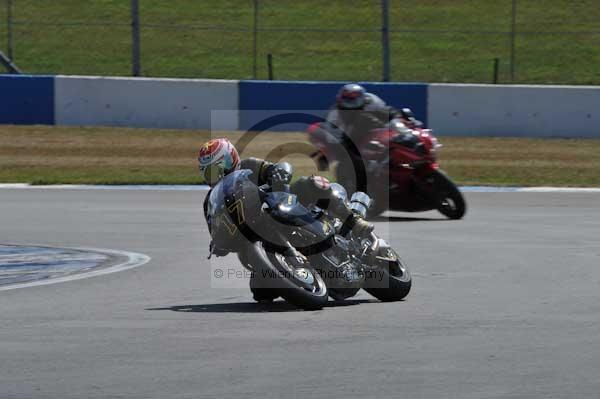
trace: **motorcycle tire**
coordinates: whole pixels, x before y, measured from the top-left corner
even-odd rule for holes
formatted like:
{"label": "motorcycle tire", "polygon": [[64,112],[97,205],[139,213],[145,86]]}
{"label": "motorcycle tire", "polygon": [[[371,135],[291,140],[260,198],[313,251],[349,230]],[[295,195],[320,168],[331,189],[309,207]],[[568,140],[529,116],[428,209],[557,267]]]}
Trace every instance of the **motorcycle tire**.
{"label": "motorcycle tire", "polygon": [[389,261],[381,267],[372,271],[367,273],[363,287],[369,294],[382,301],[386,302],[399,301],[405,298],[411,290],[412,284],[412,279],[410,271],[402,260],[393,249],[388,248],[388,251],[391,251],[395,260]]}
{"label": "motorcycle tire", "polygon": [[451,219],[457,220],[462,218],[466,212],[466,202],[461,192],[452,180],[444,173],[438,170],[432,175],[436,200],[436,209],[445,216]]}
{"label": "motorcycle tire", "polygon": [[252,266],[247,258],[247,251],[242,251],[237,254],[240,261],[245,268],[252,272],[249,284],[250,285],[250,289],[253,295],[253,299],[258,302],[271,302],[279,297],[279,293],[275,289],[264,288],[264,284],[263,279],[259,273],[254,272]]}
{"label": "motorcycle tire", "polygon": [[275,289],[264,288],[262,283],[260,279],[256,278],[256,275],[253,275],[250,280],[250,289],[253,295],[253,299],[257,302],[271,302],[279,297],[279,293]]}
{"label": "motorcycle tire", "polygon": [[303,266],[305,275],[311,278],[300,279],[294,271],[293,267],[287,264],[284,257],[280,254],[264,248],[261,242],[258,242],[248,245],[245,256],[245,258],[252,266],[253,272],[257,274],[261,280],[261,284],[264,285],[260,290],[263,294],[267,290],[273,290],[272,297],[276,297],[281,296],[288,302],[299,308],[307,310],[317,310],[323,308],[328,301],[328,290],[321,276],[313,268],[308,265]]}

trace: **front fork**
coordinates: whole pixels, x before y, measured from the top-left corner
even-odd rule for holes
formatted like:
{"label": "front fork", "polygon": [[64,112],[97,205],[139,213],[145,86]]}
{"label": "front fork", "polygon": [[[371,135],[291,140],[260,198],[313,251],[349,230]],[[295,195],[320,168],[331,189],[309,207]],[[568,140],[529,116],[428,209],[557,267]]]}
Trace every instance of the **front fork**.
{"label": "front fork", "polygon": [[374,233],[372,233],[370,238],[371,244],[364,249],[361,257],[365,273],[370,273],[377,272],[382,267],[384,267],[390,263],[397,260],[396,256],[388,243],[383,239],[378,238]]}

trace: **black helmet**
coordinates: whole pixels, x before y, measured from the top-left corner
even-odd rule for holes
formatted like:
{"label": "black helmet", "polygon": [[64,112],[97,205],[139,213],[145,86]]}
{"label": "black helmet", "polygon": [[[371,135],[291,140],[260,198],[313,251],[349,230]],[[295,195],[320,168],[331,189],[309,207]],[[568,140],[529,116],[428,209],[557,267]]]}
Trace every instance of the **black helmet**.
{"label": "black helmet", "polygon": [[361,109],[365,106],[366,102],[366,90],[360,84],[351,83],[343,86],[339,91],[337,95],[336,100],[337,108],[343,110],[357,110]]}

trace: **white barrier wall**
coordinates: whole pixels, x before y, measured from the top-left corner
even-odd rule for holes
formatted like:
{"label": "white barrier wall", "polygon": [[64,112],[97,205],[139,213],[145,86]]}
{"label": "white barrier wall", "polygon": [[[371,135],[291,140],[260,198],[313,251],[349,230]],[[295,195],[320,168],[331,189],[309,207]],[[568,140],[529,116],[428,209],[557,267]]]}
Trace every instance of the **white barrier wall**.
{"label": "white barrier wall", "polygon": [[[286,90],[298,91],[306,85],[296,82],[242,82],[231,80],[172,79],[58,76],[54,78],[54,114],[40,120],[61,125],[96,125],[159,128],[237,130],[257,121],[240,120],[239,107],[245,110],[262,109],[279,109],[286,96]],[[481,136],[574,137],[600,137],[600,86],[485,85],[469,84],[432,84],[418,86],[417,94],[422,90],[422,114],[427,114],[427,124],[440,135]],[[16,114],[13,108],[8,114],[9,123]],[[392,102],[393,106],[407,105],[402,101]],[[297,102],[285,109],[297,109]],[[231,112],[211,112],[228,109]],[[324,91],[328,84],[324,83]]]}
{"label": "white barrier wall", "polygon": [[482,136],[572,137],[593,137],[600,138],[600,87],[588,86],[475,85],[467,84],[430,84],[428,96],[428,124],[441,135]]}
{"label": "white barrier wall", "polygon": [[[215,80],[96,77],[57,76],[55,80],[55,124],[60,125],[93,125],[156,128],[202,129],[237,130],[239,117],[218,119],[211,122],[211,110],[238,110],[238,81]],[[231,115],[231,113],[216,113],[216,115]]]}

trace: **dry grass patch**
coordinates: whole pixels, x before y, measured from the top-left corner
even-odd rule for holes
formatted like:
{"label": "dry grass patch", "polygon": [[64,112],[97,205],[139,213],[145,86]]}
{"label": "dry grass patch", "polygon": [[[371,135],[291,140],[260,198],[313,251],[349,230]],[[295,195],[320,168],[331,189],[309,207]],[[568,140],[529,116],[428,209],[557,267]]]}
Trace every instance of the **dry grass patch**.
{"label": "dry grass patch", "polygon": [[[195,184],[200,182],[197,172],[197,152],[201,144],[211,139],[208,131],[165,130],[95,127],[13,126],[0,126],[0,182],[28,182],[36,184],[80,183],[102,184]],[[243,157],[250,156],[280,159],[283,154],[293,154],[283,158],[294,164],[299,174],[309,174],[316,171],[310,158],[297,150],[309,148],[306,138],[301,134],[263,133],[251,141],[242,153]],[[237,132],[215,132],[213,137],[227,137],[237,144],[243,134]]]}
{"label": "dry grass patch", "polygon": [[[122,128],[92,127],[15,126],[1,125],[0,130],[0,182],[27,182],[41,184],[67,183],[112,184],[193,184],[200,183],[197,173],[196,157],[199,146],[211,137],[208,131],[158,130]],[[501,138],[478,138],[440,137],[444,147],[440,153],[440,164],[460,184],[541,185],[600,187],[600,140]],[[306,135],[301,133],[264,133],[252,138],[242,153],[243,157],[252,156],[287,160],[294,165],[297,175],[305,175],[317,172],[313,162],[307,155],[311,150]],[[227,137],[239,146],[247,137],[238,132],[216,132],[212,136]]]}

